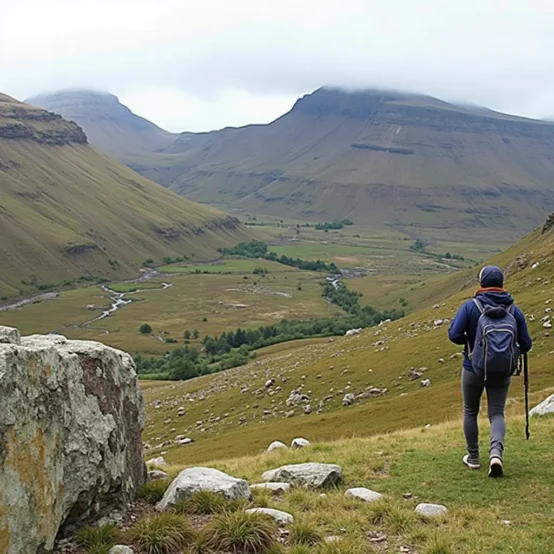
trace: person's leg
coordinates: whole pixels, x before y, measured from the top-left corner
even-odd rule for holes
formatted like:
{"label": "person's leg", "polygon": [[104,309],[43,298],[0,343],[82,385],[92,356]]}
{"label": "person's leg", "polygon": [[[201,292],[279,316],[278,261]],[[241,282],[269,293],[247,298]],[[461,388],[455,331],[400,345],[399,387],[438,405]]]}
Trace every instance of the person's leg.
{"label": "person's leg", "polygon": [[477,463],[479,459],[479,442],[478,417],[480,405],[480,401],[484,388],[484,384],[481,378],[466,369],[462,369],[463,416],[464,415],[463,426],[470,462]]}
{"label": "person's leg", "polygon": [[510,384],[510,378],[502,383],[487,386],[488,413],[491,426],[490,433],[490,458],[496,457],[502,459],[506,430],[504,414],[507,397]]}

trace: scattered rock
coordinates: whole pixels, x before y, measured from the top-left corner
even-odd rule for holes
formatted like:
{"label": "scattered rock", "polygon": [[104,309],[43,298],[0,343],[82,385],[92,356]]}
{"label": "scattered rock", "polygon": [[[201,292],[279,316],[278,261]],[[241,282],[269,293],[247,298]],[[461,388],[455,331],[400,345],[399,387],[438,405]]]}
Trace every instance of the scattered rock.
{"label": "scattered rock", "polygon": [[267,389],[271,388],[275,383],[275,380],[273,379],[269,379],[271,380],[266,381],[265,385],[263,386]]}
{"label": "scattered rock", "polygon": [[547,329],[551,329],[552,327],[552,323],[549,321],[545,321],[543,324],[543,328]]}
{"label": "scattered rock", "polygon": [[198,467],[184,470],[176,477],[167,490],[162,499],[156,506],[157,510],[162,511],[172,507],[181,500],[189,498],[197,491],[206,490],[222,496],[229,500],[234,500],[242,498],[251,499],[251,492],[248,483],[242,479],[238,479],[216,469]]}
{"label": "scattered rock", "polygon": [[435,517],[439,517],[444,515],[449,511],[444,505],[427,503],[420,503],[415,507],[415,512],[423,516],[431,518]]}
{"label": "scattered rock", "polygon": [[286,449],[288,448],[287,445],[282,442],[278,441],[273,441],[269,446],[266,451],[266,453],[269,453],[274,451],[275,450],[283,448]]}
{"label": "scattered rock", "polygon": [[542,402],[533,408],[530,412],[530,416],[543,416],[549,414],[554,414],[554,394],[547,398]]}
{"label": "scattered rock", "polygon": [[383,495],[365,488],[353,488],[345,491],[345,496],[348,497],[360,499],[366,502],[374,502],[383,498]]}
{"label": "scattered rock", "polygon": [[148,481],[152,481],[170,479],[170,475],[165,472],[158,470],[150,470],[152,471],[148,471],[147,476]]}
{"label": "scattered rock", "polygon": [[269,482],[269,483],[254,484],[250,486],[251,490],[260,489],[264,489],[269,490],[275,495],[284,493],[291,489],[291,485],[288,483]]}
{"label": "scattered rock", "polygon": [[294,519],[292,515],[282,511],[268,508],[253,508],[245,511],[248,513],[255,513],[262,514],[266,515],[271,518],[280,526],[285,526],[289,525],[293,523]]}
{"label": "scattered rock", "polygon": [[420,386],[420,387],[425,388],[427,388],[431,386],[431,384],[432,384],[430,379],[425,379],[421,381]]}
{"label": "scattered rock", "polygon": [[160,456],[149,460],[146,463],[147,466],[156,466],[163,467],[168,465],[164,458]]}
{"label": "scattered rock", "polygon": [[286,482],[292,485],[303,486],[311,488],[322,488],[334,486],[340,484],[343,479],[342,469],[337,465],[318,463],[303,463],[305,464],[289,465],[266,472],[262,475],[262,479],[267,482]]}
{"label": "scattered rock", "polygon": [[356,396],[352,393],[349,393],[345,395],[342,401],[342,405],[345,406],[350,406],[354,404],[356,400]]}
{"label": "scattered rock", "polygon": [[296,449],[302,448],[309,447],[311,443],[307,439],[303,438],[295,438],[291,443],[291,448]]}
{"label": "scattered rock", "polygon": [[308,415],[312,413],[312,409],[310,404],[309,404],[305,406],[304,407],[303,409],[305,414]]}
{"label": "scattered rock", "polygon": [[296,406],[310,401],[310,397],[305,394],[301,393],[298,389],[294,389],[290,394],[286,402],[286,406]]}
{"label": "scattered rock", "polygon": [[363,329],[361,328],[354,328],[356,329],[351,329],[346,331],[345,336],[352,336],[359,335],[362,333]]}

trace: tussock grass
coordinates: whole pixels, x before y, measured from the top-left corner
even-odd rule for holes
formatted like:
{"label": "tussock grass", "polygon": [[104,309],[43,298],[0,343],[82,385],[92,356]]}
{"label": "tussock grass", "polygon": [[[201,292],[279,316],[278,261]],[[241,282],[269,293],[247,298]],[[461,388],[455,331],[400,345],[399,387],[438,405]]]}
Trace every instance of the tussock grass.
{"label": "tussock grass", "polygon": [[188,521],[181,516],[169,513],[164,513],[143,519],[130,529],[127,534],[130,541],[141,554],[176,554],[181,553],[186,546],[193,542],[195,535]]}
{"label": "tussock grass", "polygon": [[220,514],[224,512],[232,512],[240,509],[244,509],[249,502],[241,499],[231,501],[211,491],[205,490],[201,490],[194,493],[190,498],[182,500],[175,505],[173,509],[175,513],[179,514],[200,515],[205,515]]}
{"label": "tussock grass", "polygon": [[213,549],[236,554],[265,554],[269,548],[276,546],[277,525],[265,515],[256,513],[248,513],[244,511],[236,512],[228,512],[215,517],[207,529],[210,538],[209,544]]}
{"label": "tussock grass", "polygon": [[77,544],[86,550],[87,554],[107,554],[110,548],[116,544],[120,535],[120,531],[116,524],[107,524],[99,527],[86,527],[80,530],[77,535]]}
{"label": "tussock grass", "polygon": [[140,488],[137,495],[138,498],[145,501],[150,504],[157,504],[163,497],[171,482],[169,479],[163,479],[157,480],[149,481],[143,484]]}
{"label": "tussock grass", "polygon": [[296,519],[289,528],[289,536],[290,542],[294,545],[313,546],[322,542],[323,538],[323,535],[314,522],[307,519]]}

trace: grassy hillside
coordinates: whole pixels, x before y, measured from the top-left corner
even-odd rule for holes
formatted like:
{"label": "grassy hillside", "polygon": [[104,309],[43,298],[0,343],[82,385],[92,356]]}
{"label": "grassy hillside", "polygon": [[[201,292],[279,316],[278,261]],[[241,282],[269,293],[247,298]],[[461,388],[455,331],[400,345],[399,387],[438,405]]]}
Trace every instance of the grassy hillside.
{"label": "grassy hillside", "polygon": [[0,297],[9,297],[32,292],[79,279],[126,277],[137,274],[144,260],[179,256],[188,259],[212,259],[217,256],[217,248],[235,244],[251,235],[236,220],[212,208],[199,205],[184,199],[148,180],[91,148],[83,132],[77,125],[51,113],[18,102],[3,95],[0,99],[0,253],[2,260],[0,271]]}
{"label": "grassy hillside", "polygon": [[[448,323],[463,300],[469,297],[476,283],[473,269],[444,281],[427,292],[426,307],[399,321],[364,331],[360,336],[328,340],[307,345],[291,345],[270,351],[248,366],[185,383],[152,383],[144,387],[149,415],[144,439],[153,447],[152,454],[167,451],[167,458],[174,463],[193,463],[210,459],[262,452],[272,440],[289,440],[296,436],[304,436],[317,441],[332,440],[343,437],[364,436],[458,419],[461,410],[459,393],[460,349],[447,341],[446,332]],[[508,276],[507,285],[530,319],[530,328],[536,342],[531,359],[533,403],[542,400],[554,386],[551,368],[554,354],[554,339],[540,320],[547,316],[554,298],[554,230],[537,230],[494,260],[505,267]],[[523,387],[521,379],[515,377],[509,409],[520,414]],[[296,388],[309,397],[309,401],[296,406],[286,406],[289,395]],[[185,447],[172,447],[170,441],[179,433],[189,436],[197,442]],[[361,395],[351,407],[342,407],[343,396],[348,393]],[[425,377],[433,381],[430,388],[421,388],[420,383]],[[264,385],[268,379],[276,379],[275,387],[265,390]],[[186,406],[186,416],[177,417],[178,406]],[[371,392],[371,388],[387,389],[386,395]],[[413,367],[420,375],[410,381],[410,371]],[[450,295],[433,308],[429,305],[446,295]],[[305,404],[310,404],[311,413],[304,414]],[[470,287],[459,290],[464,283]]]}
{"label": "grassy hillside", "polygon": [[[275,552],[295,554],[369,554],[374,553],[439,554],[504,554],[509,552],[543,554],[551,550],[550,522],[554,480],[549,470],[552,457],[550,436],[554,430],[554,418],[534,422],[532,440],[525,442],[521,417],[509,417],[507,476],[501,480],[488,480],[484,471],[468,471],[461,463],[462,448],[459,421],[369,438],[315,444],[304,450],[280,450],[270,454],[213,461],[206,464],[254,483],[260,483],[263,471],[294,463],[317,462],[339,464],[343,470],[346,482],[339,488],[321,492],[295,488],[278,497],[257,490],[252,504],[284,511],[293,515],[295,522],[283,539],[287,546]],[[345,497],[344,490],[353,487],[365,487],[384,495],[384,499],[374,504],[368,504]],[[433,520],[417,517],[413,508],[421,502],[440,503],[448,508],[448,514]],[[310,546],[298,546],[306,536],[312,539]],[[164,468],[174,475],[185,466]],[[326,537],[339,537],[336,542],[325,545]]]}

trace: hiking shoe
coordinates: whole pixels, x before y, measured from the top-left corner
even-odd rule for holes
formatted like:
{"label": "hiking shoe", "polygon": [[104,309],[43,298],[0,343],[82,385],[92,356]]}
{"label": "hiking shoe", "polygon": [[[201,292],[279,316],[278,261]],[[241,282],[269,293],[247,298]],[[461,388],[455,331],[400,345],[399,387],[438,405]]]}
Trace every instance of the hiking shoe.
{"label": "hiking shoe", "polygon": [[465,454],[463,458],[463,463],[469,468],[473,470],[477,470],[481,468],[481,466],[478,460],[472,459],[471,459],[469,454]]}
{"label": "hiking shoe", "polygon": [[501,459],[497,457],[492,457],[490,461],[488,476],[494,478],[503,477],[503,464]]}

